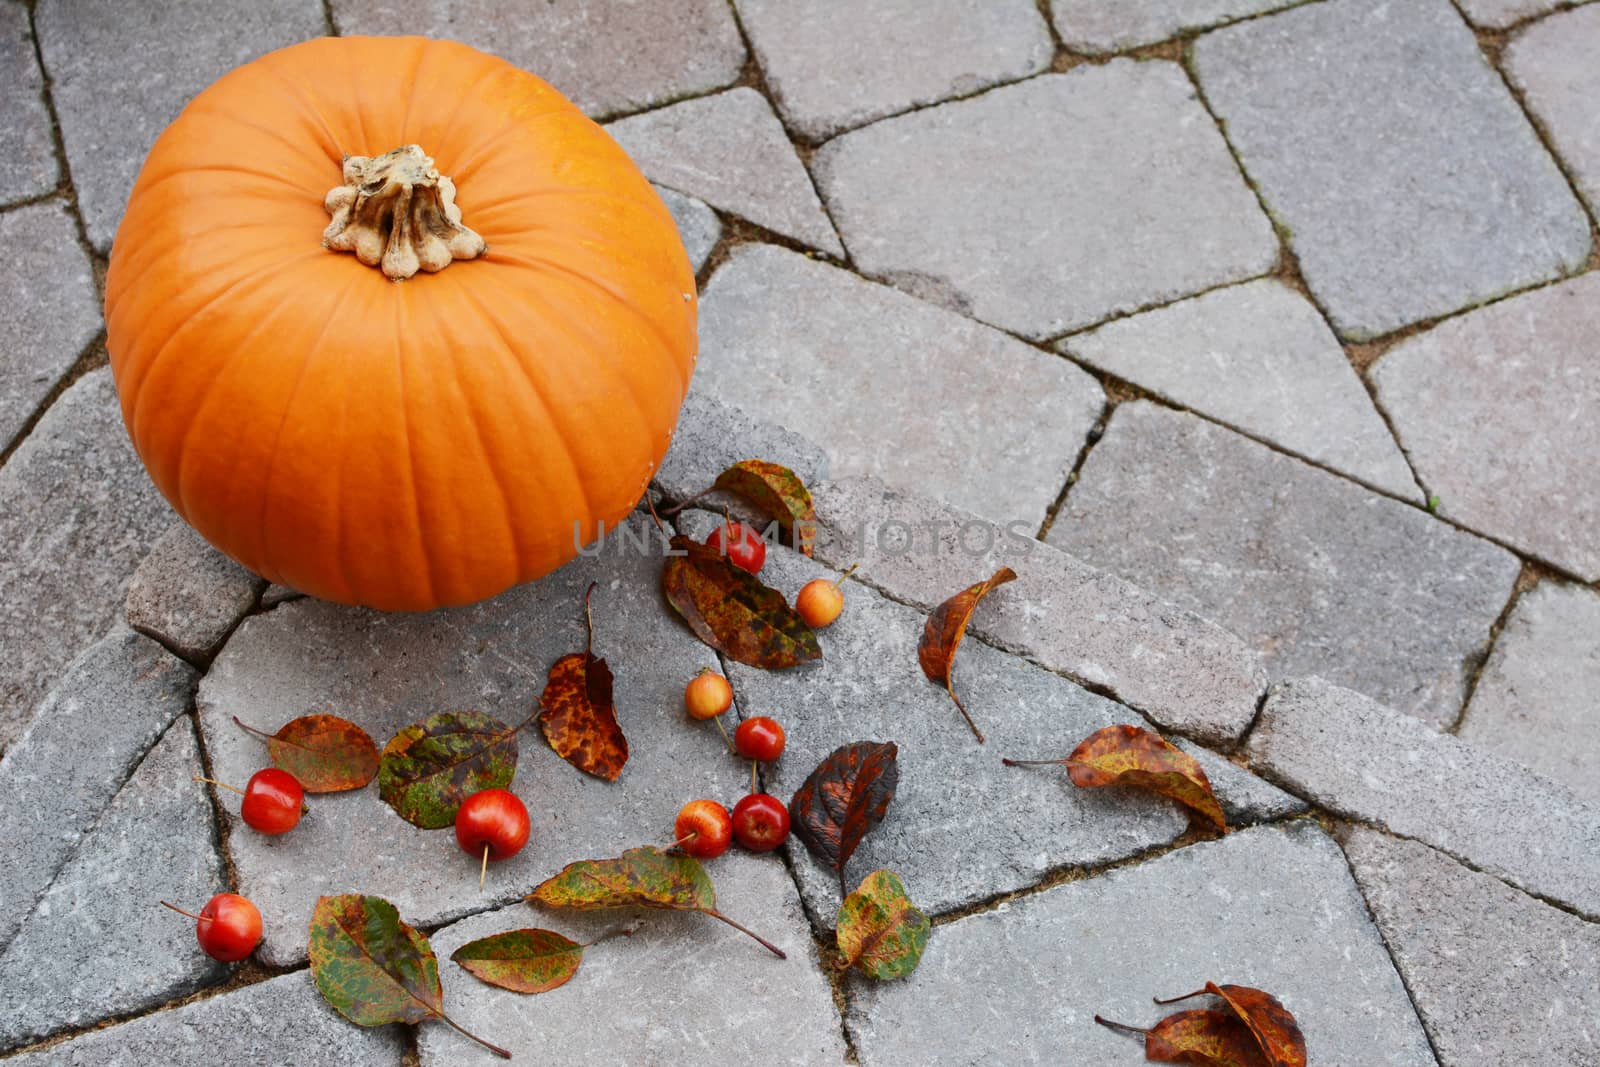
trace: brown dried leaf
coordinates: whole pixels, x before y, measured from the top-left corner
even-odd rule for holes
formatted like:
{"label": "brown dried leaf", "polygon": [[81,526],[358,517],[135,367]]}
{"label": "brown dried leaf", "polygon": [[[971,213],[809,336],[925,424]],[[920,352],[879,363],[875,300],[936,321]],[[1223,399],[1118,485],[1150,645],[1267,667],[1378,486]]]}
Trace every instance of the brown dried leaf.
{"label": "brown dried leaf", "polygon": [[974,610],[984,597],[994,589],[1017,578],[1016,574],[1008,567],[1002,567],[989,578],[966,589],[945,601],[929,615],[918,649],[919,662],[925,674],[930,680],[943,684],[980,743],[984,742],[984,737],[953,690],[952,679],[954,658]]}
{"label": "brown dried leaf", "polygon": [[841,746],[824,759],[797,790],[789,806],[794,833],[841,878],[841,896],[845,895],[844,868],[865,835],[883,819],[898,785],[897,745],[863,740]]}
{"label": "brown dried leaf", "polygon": [[805,485],[793,471],[778,464],[758,459],[750,459],[734,464],[717,477],[713,487],[739,494],[773,517],[788,536],[791,545],[808,557],[812,555],[815,536],[816,515],[811,495]]}
{"label": "brown dried leaf", "polygon": [[379,766],[379,752],[373,739],[357,725],[337,716],[313,713],[293,719],[272,735],[248,725],[235,716],[234,721],[241,728],[264,741],[275,766],[293,775],[307,793],[328,793],[362,788],[376,776]]}
{"label": "brown dried leaf", "polygon": [[546,687],[541,697],[539,720],[548,743],[563,759],[586,773],[614,782],[629,758],[628,742],[617,720],[613,699],[613,676],[606,662],[592,654],[593,626],[588,603],[596,584],[591,583],[585,596],[585,615],[589,634],[585,652],[565,655],[550,668]]}
{"label": "brown dried leaf", "polygon": [[1204,771],[1196,760],[1148,730],[1129,725],[1114,725],[1099,730],[1086,739],[1064,760],[1024,761],[1007,759],[1002,762],[1009,766],[1043,763],[1061,763],[1067,766],[1070,779],[1077,787],[1090,788],[1116,785],[1144,787],[1184,804],[1226,833],[1227,827],[1225,817]]}
{"label": "brown dried leaf", "polygon": [[719,551],[679,534],[669,542],[677,554],[668,556],[662,572],[662,593],[694,633],[709,646],[744,664],[768,669],[789,667],[822,658],[815,634],[792,609],[783,595],[728,561]]}
{"label": "brown dried leaf", "polygon": [[1248,1027],[1231,1013],[1207,1010],[1179,1012],[1168,1017],[1147,1031],[1095,1017],[1095,1021],[1110,1028],[1144,1036],[1147,1061],[1188,1064],[1197,1067],[1268,1067],[1254,1036]]}
{"label": "brown dried leaf", "polygon": [[1203,990],[1168,1000],[1157,1000],[1157,1004],[1169,1004],[1210,993],[1223,999],[1254,1036],[1269,1067],[1306,1067],[1307,1053],[1304,1036],[1293,1014],[1275,997],[1259,989],[1237,985],[1220,985],[1209,981]]}

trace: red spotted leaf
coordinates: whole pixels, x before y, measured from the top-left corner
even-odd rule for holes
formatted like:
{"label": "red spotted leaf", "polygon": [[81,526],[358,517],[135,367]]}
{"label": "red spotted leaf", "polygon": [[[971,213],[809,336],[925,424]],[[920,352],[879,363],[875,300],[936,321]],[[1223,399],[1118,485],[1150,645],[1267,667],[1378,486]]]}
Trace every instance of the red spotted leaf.
{"label": "red spotted leaf", "polygon": [[1130,725],[1114,725],[1099,730],[1086,739],[1064,760],[1003,760],[1009,766],[1054,763],[1066,764],[1071,782],[1082,789],[1116,785],[1142,787],[1179,801],[1226,833],[1226,819],[1203,769],[1195,759],[1148,730]]}
{"label": "red spotted leaf", "polygon": [[292,774],[307,793],[328,793],[362,788],[376,776],[379,766],[379,752],[373,739],[360,726],[333,715],[313,714],[295,718],[270,735],[245,723],[235,716],[234,721],[241,728],[265,742],[274,766]]}
{"label": "red spotted leaf", "polygon": [[517,727],[511,727],[483,712],[471,711],[439,713],[399,731],[383,750],[378,776],[381,799],[409,822],[424,829],[437,829],[453,825],[459,805],[471,794],[487,788],[506,788],[514,776],[518,752]]}
{"label": "red spotted leaf", "polygon": [[974,611],[983,598],[993,590],[1017,577],[1010,568],[1002,567],[989,578],[966,589],[940,604],[928,617],[918,649],[919,661],[926,677],[944,686],[981,744],[984,737],[953,688],[952,676],[955,656]]}
{"label": "red spotted leaf", "polygon": [[823,760],[794,794],[789,807],[793,829],[810,850],[840,876],[842,897],[845,892],[844,872],[847,863],[867,833],[882,821],[898,787],[897,745],[890,743],[862,741],[841,746]]}
{"label": "red spotted leaf", "polygon": [[822,658],[817,638],[782,595],[733,564],[717,550],[679,534],[671,539],[672,554],[667,557],[662,574],[662,594],[695,634],[708,645],[739,662],[768,669],[790,667]]}
{"label": "red spotted leaf", "polygon": [[739,494],[773,517],[788,536],[791,545],[807,556],[812,556],[815,534],[816,515],[811,495],[799,477],[791,470],[778,464],[758,459],[750,459],[734,464],[717,477],[713,487]]}
{"label": "red spotted leaf", "polygon": [[1237,985],[1220,985],[1209,981],[1203,990],[1166,1000],[1157,1000],[1157,1004],[1169,1004],[1207,994],[1222,998],[1254,1036],[1268,1067],[1306,1067],[1307,1053],[1304,1037],[1295,1017],[1277,998],[1259,989]]}
{"label": "red spotted leaf", "polygon": [[629,756],[628,743],[617,720],[613,699],[613,676],[606,662],[592,654],[593,626],[588,603],[596,585],[591,583],[585,596],[585,617],[588,628],[588,642],[584,651],[562,657],[550,668],[547,684],[540,701],[539,720],[548,743],[565,760],[585,773],[613,782],[619,776]]}
{"label": "red spotted leaf", "polygon": [[1269,1067],[1251,1030],[1232,1013],[1201,1010],[1180,1012],[1166,1018],[1148,1031],[1095,1017],[1096,1022],[1109,1028],[1144,1036],[1146,1061],[1187,1064],[1197,1067]]}

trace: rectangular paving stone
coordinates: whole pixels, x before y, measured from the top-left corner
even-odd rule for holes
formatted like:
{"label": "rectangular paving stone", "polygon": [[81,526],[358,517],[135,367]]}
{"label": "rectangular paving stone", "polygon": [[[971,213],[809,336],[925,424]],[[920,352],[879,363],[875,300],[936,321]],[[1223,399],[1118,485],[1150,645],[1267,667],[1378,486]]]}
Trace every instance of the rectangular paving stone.
{"label": "rectangular paving stone", "polygon": [[36,60],[27,9],[19,3],[0,4],[0,205],[46,194],[58,184],[59,173],[49,113],[45,105],[43,79]]}
{"label": "rectangular paving stone", "polygon": [[1309,812],[1310,804],[1282,790],[1216,753],[1184,738],[1170,738],[1172,744],[1197,760],[1206,774],[1231,830],[1254,823],[1277,820]]}
{"label": "rectangular paving stone", "polygon": [[1440,726],[1450,725],[1461,711],[1467,680],[1486,650],[1492,626],[1509,599],[1521,565],[1512,553],[1411,508],[1194,416],[1140,401],[1119,406],[1049,532],[1049,542],[1235,632],[1262,654],[1269,674],[1278,678],[1317,673]]}
{"label": "rectangular paving stone", "polygon": [[1503,70],[1522,94],[1524,102],[1545,131],[1553,147],[1593,213],[1600,214],[1600,113],[1592,104],[1600,92],[1600,66],[1594,59],[1600,52],[1600,6],[1590,5],[1540,21],[1517,33],[1503,55]]}
{"label": "rectangular paving stone", "polygon": [[[779,960],[744,935],[703,915],[632,909],[580,913],[516,904],[445,927],[431,938],[441,964],[447,1009],[461,1025],[511,1050],[516,1062],[639,1062],[726,1067],[731,1064],[843,1064],[846,1053],[838,1012],[793,884],[779,856],[744,853],[736,849],[705,865],[715,885],[718,909],[780,946],[789,959]],[[629,938],[607,941],[586,951],[580,972],[566,985],[536,997],[521,997],[481,984],[447,958],[466,941],[532,925],[551,929],[587,942],[633,919],[645,924]],[[483,1067],[504,1062],[443,1026],[423,1024],[417,1033],[421,1067]]]}
{"label": "rectangular paving stone", "polygon": [[1163,726],[1218,744],[1229,744],[1247,729],[1266,683],[1258,655],[1236,636],[1108,572],[1032,538],[1028,527],[994,525],[966,511],[886,486],[873,478],[857,477],[812,487],[820,522],[815,556],[840,571],[860,562],[859,578],[901,601],[929,609],[1004,565],[1014,568],[1019,578],[988,596],[973,616],[971,633],[1115,696]]}
{"label": "rectangular paving stone", "polygon": [[[874,124],[832,140],[812,160],[815,176],[857,268],[870,275],[1029,339],[1044,339],[1124,313],[1265,273],[1276,263],[1278,247],[1270,226],[1181,67],[1173,63],[1120,61],[1040,77]],[[1027,146],[1027,151],[996,151],[996,145]]]}
{"label": "rectangular paving stone", "polygon": [[155,138],[193,96],[228,71],[264,53],[326,32],[322,7],[316,0],[178,0],[150,5],[99,2],[95,0],[42,0],[34,11],[39,42],[61,128],[67,162],[89,240],[102,255],[108,251],[134,180]]}
{"label": "rectangular paving stone", "polygon": [[661,186],[655,186],[656,190],[672,215],[693,269],[698,274],[722,235],[722,225],[714,210],[702,201]]}
{"label": "rectangular paving stone", "polygon": [[735,5],[774,100],[788,127],[810,142],[821,141],[840,132],[895,113],[1026,77],[1048,67],[1055,47],[1034,0],[987,0],[979,5],[958,0],[877,0],[867,5],[854,0],[735,0]]}
{"label": "rectangular paving stone", "polygon": [[[193,779],[205,773],[191,720],[183,718],[173,724],[119,791],[0,957],[0,1048],[11,1048],[64,1030],[80,1028],[108,1018],[147,1010],[221,980],[229,969],[204,954],[194,940],[194,921],[162,913],[136,918],[129,911],[169,900],[194,909],[228,887],[206,788]],[[36,818],[45,796],[32,801]],[[79,744],[91,746],[92,731]]]}
{"label": "rectangular paving stone", "polygon": [[0,470],[0,543],[7,547],[0,559],[0,746],[14,741],[68,660],[117,620],[128,579],[155,539],[170,525],[173,515],[148,478],[127,439],[108,368],[87,374],[65,391]]}
{"label": "rectangular paving stone", "polygon": [[737,249],[710,279],[701,302],[699,365],[693,387],[825,444],[835,476],[869,473],[1003,522],[1017,521],[1033,531],[1041,524],[1104,406],[1104,392],[1088,373],[987,327],[798,254],[770,246],[745,246]]}
{"label": "rectangular paving stone", "polygon": [[[1286,828],[1252,828],[1110,873],[1057,887],[933,929],[921,966],[905,980],[879,984],[852,981],[847,1025],[865,1067],[994,1063],[1135,1064],[1143,1061],[1140,1043],[1093,1023],[1095,1014],[1133,1025],[1150,1026],[1173,1010],[1153,1006],[1150,998],[1179,996],[1212,981],[1261,987],[1277,995],[1302,1025],[1311,1064],[1426,1067],[1436,1064],[1417,1016],[1372,924],[1337,845],[1315,823],[1297,822]],[[1203,997],[1184,1008],[1207,1006]]]}
{"label": "rectangular paving stone", "polygon": [[8,1061],[8,1067],[123,1067],[161,1064],[173,1067],[211,1067],[274,1060],[300,1067],[400,1067],[405,1049],[405,1029],[396,1025],[367,1029],[348,1023],[323,1001],[305,969],[111,1027],[90,1032],[49,1048],[23,1053]]}
{"label": "rectangular paving stone", "polygon": [[90,261],[79,246],[77,228],[63,203],[53,201],[19,208],[0,215],[0,246],[10,249],[0,270],[0,350],[6,356],[0,363],[0,451],[10,445],[101,329],[101,314]]}
{"label": "rectangular paving stone", "polygon": [[1313,304],[1277,280],[1264,279],[1218,290],[1068,337],[1058,347],[1076,359],[1257,438],[1390,493],[1415,500],[1421,496],[1408,465],[1334,334]]}
{"label": "rectangular paving stone", "polygon": [[126,601],[126,617],[132,627],[158,640],[182,657],[196,663],[209,659],[236,624],[253,607],[267,583],[213,547],[184,521],[177,521],[163,534],[133,575]]}
{"label": "rectangular paving stone", "polygon": [[675,0],[671,3],[630,0],[566,0],[532,3],[521,0],[330,0],[335,24],[341,34],[411,34],[457,40],[497,55],[549,81],[595,119],[651,107],[725,86],[738,79],[746,59],[745,49],[727,0]]}
{"label": "rectangular paving stone", "polygon": [[1333,812],[1381,826],[1394,834],[1419,840],[1518,887],[1593,918],[1600,913],[1600,807],[1508,759],[1483,750],[1360,695],[1315,677],[1274,685],[1246,748],[1252,767],[1292,791]]}
{"label": "rectangular paving stone", "polygon": [[1553,11],[1561,7],[1586,3],[1590,0],[1459,0],[1459,5],[1463,12],[1474,24],[1491,29],[1505,28],[1523,20]]}
{"label": "rectangular paving stone", "polygon": [[1209,33],[1193,46],[1193,69],[1234,150],[1289,240],[1307,283],[1342,337],[1367,340],[1579,269],[1590,251],[1590,225],[1558,169],[1450,0],[1328,0]]}
{"label": "rectangular paving stone", "polygon": [[1593,356],[1600,343],[1600,274],[1591,274],[1494,304],[1446,322],[1391,349],[1368,373],[1424,488],[1438,498],[1437,509],[1443,516],[1522,550],[1587,581],[1600,580],[1600,408],[1600,365]]}
{"label": "rectangular paving stone", "polygon": [[1183,34],[1294,5],[1303,0],[1118,0],[1108,3],[1103,0],[1048,0],[1053,22],[1064,44],[1073,51],[1091,54],[1102,54],[1121,51],[1155,43]]}
{"label": "rectangular paving stone", "polygon": [[379,799],[376,782],[361,791],[311,797],[311,810],[291,834],[276,838],[236,831],[227,842],[240,887],[261,909],[266,932],[259,956],[271,966],[290,966],[305,959],[308,920],[319,894],[361,891],[387,896],[409,920],[431,926],[515,900],[571,859],[619,854],[628,847],[662,841],[682,803],[700,796],[739,798],[749,767],[730,758],[716,733],[695,727],[681,712],[683,688],[698,670],[717,660],[665,606],[658,592],[663,543],[658,536],[642,549],[650,520],[636,513],[624,527],[632,541],[611,535],[598,553],[478,606],[430,613],[385,615],[302,598],[249,618],[229,640],[201,684],[197,704],[214,778],[243,782],[264,760],[263,746],[232,723],[232,716],[269,732],[302,713],[330,712],[362,725],[382,747],[400,728],[442,711],[477,709],[515,726],[533,714],[554,660],[584,648],[582,597],[591,580],[599,583],[593,597],[596,655],[607,659],[615,676],[616,708],[631,749],[630,761],[615,784],[589,777],[559,759],[535,724],[522,731],[515,789],[533,817],[531,841],[519,855],[493,866],[482,894],[474,862],[457,849],[448,831],[428,832],[406,823]]}
{"label": "rectangular paving stone", "polygon": [[[9,942],[65,860],[151,746],[188,707],[196,673],[151,640],[120,627],[75,658],[41,705],[28,731],[0,759],[0,839],[9,843],[7,860],[0,872],[0,951]],[[50,816],[48,829],[39,824],[39,804],[49,796]]]}
{"label": "rectangular paving stone", "polygon": [[1600,805],[1600,707],[1595,698],[1600,692],[1600,594],[1582,587],[1545,580],[1518,600],[1480,676],[1458,734],[1469,743],[1512,759],[1559,782]]}

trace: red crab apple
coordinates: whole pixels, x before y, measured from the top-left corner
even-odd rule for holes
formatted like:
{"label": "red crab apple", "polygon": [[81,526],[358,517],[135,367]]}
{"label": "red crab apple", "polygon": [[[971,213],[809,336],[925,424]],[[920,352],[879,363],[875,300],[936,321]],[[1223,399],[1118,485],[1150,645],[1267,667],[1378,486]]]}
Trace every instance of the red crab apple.
{"label": "red crab apple", "polygon": [[208,778],[196,777],[195,781],[204,782],[240,794],[243,798],[241,805],[241,817],[247,825],[261,833],[274,836],[283,834],[294,828],[308,809],[304,802],[304,791],[298,780],[290,773],[277,768],[265,768],[252,775],[244,789]]}
{"label": "red crab apple", "polygon": [[753,851],[770,851],[779,847],[789,835],[790,817],[786,807],[780,800],[768,794],[753,793],[742,798],[733,809],[733,835],[740,845]]}
{"label": "red crab apple", "polygon": [[245,897],[231,893],[221,893],[212,897],[197,916],[165,901],[160,902],[164,907],[196,920],[196,937],[201,948],[210,957],[223,962],[234,962],[249,956],[262,938],[262,922],[260,913],[254,904]]}
{"label": "red crab apple", "polygon": [[723,854],[729,846],[733,830],[732,819],[727,809],[717,801],[699,798],[686,804],[677,815],[674,826],[675,843],[687,854],[699,859],[713,859]]}
{"label": "red crab apple", "polygon": [[759,532],[747,524],[729,521],[712,532],[706,542],[708,546],[726,555],[730,562],[753,575],[761,571],[766,555],[766,544]]}
{"label": "red crab apple", "polygon": [[771,717],[757,716],[741,722],[734,732],[734,746],[739,756],[761,762],[772,762],[780,757],[785,748],[786,736],[782,726]]}
{"label": "red crab apple", "polygon": [[455,822],[456,839],[463,851],[476,857],[481,855],[480,886],[481,890],[489,860],[502,860],[516,854],[527,842],[530,831],[530,820],[525,806],[516,795],[505,789],[494,788],[479,791],[466,799],[459,807]]}

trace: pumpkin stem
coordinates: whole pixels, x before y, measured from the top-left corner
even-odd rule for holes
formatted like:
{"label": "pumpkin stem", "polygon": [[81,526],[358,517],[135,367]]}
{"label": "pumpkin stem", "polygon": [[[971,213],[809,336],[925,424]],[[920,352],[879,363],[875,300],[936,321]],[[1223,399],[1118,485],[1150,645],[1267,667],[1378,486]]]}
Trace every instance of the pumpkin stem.
{"label": "pumpkin stem", "polygon": [[322,237],[323,246],[335,251],[351,251],[366,265],[379,266],[386,276],[397,281],[409,278],[420,269],[433,273],[443,269],[455,259],[475,259],[488,249],[483,237],[461,224],[461,211],[455,203],[455,186],[449,177],[441,175],[420,146],[411,143],[374,157],[346,156],[343,162],[343,183],[329,191],[323,204],[333,217]]}

